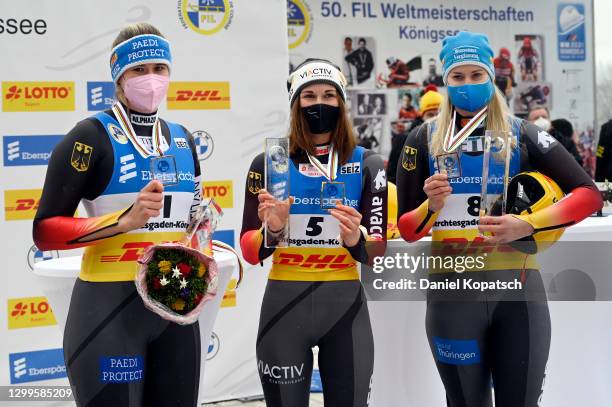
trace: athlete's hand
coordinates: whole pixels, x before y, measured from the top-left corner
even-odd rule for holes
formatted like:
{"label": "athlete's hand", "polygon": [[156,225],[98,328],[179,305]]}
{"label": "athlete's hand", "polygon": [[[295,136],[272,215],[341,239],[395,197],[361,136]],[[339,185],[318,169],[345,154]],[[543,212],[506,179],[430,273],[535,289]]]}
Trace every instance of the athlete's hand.
{"label": "athlete's hand", "polygon": [[261,189],[258,194],[259,205],[258,206],[258,216],[262,224],[266,223],[269,230],[274,231],[279,231],[283,229],[288,219],[290,207],[294,200],[292,196],[283,201],[280,201],[275,198],[264,189]]}
{"label": "athlete's hand", "polygon": [[158,217],[163,206],[163,192],[164,188],[160,181],[154,180],[149,182],[146,186],[142,188],[129,212],[120,218],[118,226],[120,231],[124,232],[142,228],[148,221],[152,217]]}
{"label": "athlete's hand", "polygon": [[502,216],[484,216],[480,218],[479,228],[479,232],[483,234],[486,232],[492,233],[492,236],[485,236],[486,241],[492,243],[508,243],[533,234],[534,228],[528,223],[511,215],[504,215]]}
{"label": "athlete's hand", "polygon": [[423,189],[427,196],[429,201],[428,206],[429,210],[436,212],[443,208],[445,200],[452,192],[452,187],[451,187],[446,173],[436,173],[425,180],[425,183]]}
{"label": "athlete's hand", "polygon": [[335,218],[339,220],[340,232],[340,236],[342,240],[347,247],[352,247],[358,244],[361,234],[359,227],[361,223],[362,215],[357,210],[352,207],[337,203],[335,208],[329,210],[330,214]]}

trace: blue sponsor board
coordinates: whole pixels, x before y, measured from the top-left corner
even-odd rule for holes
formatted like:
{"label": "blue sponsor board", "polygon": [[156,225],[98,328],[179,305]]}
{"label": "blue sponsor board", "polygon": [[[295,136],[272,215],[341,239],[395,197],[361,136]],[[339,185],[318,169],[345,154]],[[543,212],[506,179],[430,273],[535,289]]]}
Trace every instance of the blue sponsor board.
{"label": "blue sponsor board", "polygon": [[235,248],[235,245],[234,230],[218,230],[214,232],[213,236],[213,240],[217,240],[227,244],[234,248]]}
{"label": "blue sponsor board", "polygon": [[42,165],[47,165],[52,152],[54,148],[62,138],[62,135],[36,135],[20,136],[8,135],[3,137],[3,154],[4,166],[19,166]]}
{"label": "blue sponsor board", "polygon": [[138,382],[144,379],[144,360],[142,356],[138,355],[133,355],[131,356],[120,356],[104,357],[100,358],[100,381],[104,383],[123,383]]}
{"label": "blue sponsor board", "polygon": [[67,377],[63,351],[60,347],[59,349],[53,349],[9,354],[10,383],[14,384],[63,378]]}
{"label": "blue sponsor board", "polygon": [[102,111],[111,108],[114,102],[114,97],[115,87],[113,82],[87,82],[87,89],[88,111]]}
{"label": "blue sponsor board", "polygon": [[433,341],[435,356],[438,361],[444,363],[456,365],[470,365],[480,363],[480,353],[477,340],[462,340],[448,339],[437,337],[433,337]]}
{"label": "blue sponsor board", "polygon": [[572,3],[563,3],[558,5],[557,12],[558,55],[560,61],[585,61],[586,57],[585,13],[584,4]]}

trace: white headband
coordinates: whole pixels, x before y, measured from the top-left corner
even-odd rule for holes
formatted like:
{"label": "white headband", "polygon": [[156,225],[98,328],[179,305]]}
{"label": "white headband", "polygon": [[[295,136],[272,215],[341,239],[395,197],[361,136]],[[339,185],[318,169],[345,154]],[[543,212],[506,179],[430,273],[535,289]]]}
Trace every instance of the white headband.
{"label": "white headband", "polygon": [[292,105],[302,89],[306,86],[315,83],[327,83],[335,86],[343,100],[346,101],[346,87],[347,83],[346,79],[340,70],[331,63],[320,60],[315,60],[305,64],[294,71],[288,78],[288,85],[290,105]]}

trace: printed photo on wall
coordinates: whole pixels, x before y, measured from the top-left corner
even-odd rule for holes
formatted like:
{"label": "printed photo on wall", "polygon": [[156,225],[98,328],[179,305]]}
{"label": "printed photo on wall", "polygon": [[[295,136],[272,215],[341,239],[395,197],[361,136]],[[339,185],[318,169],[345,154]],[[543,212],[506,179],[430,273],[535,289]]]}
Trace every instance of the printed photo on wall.
{"label": "printed photo on wall", "polygon": [[361,37],[343,36],[342,59],[343,62],[341,68],[347,80],[349,86],[367,88],[374,88],[375,84],[375,71],[376,49],[376,43],[374,37]]}
{"label": "printed photo on wall", "polygon": [[434,85],[438,87],[444,87],[442,72],[442,68],[439,59],[435,55],[431,54],[422,54],[421,56],[423,67],[421,71],[422,73],[422,86]]}
{"label": "printed photo on wall", "polygon": [[363,118],[359,117],[353,119],[353,127],[355,135],[357,138],[358,145],[376,152],[380,154],[382,146],[384,131],[384,122],[382,117],[371,117]]}
{"label": "printed photo on wall", "polygon": [[421,56],[414,57],[410,59],[406,58],[399,58],[395,56],[389,56],[386,60],[386,72],[379,72],[377,76],[376,83],[377,87],[382,88],[396,88],[413,87],[418,85],[419,80],[422,67]]}
{"label": "printed photo on wall", "polygon": [[536,82],[544,80],[544,68],[543,37],[540,35],[527,35],[521,34],[519,35],[515,35],[515,46],[519,70],[518,82]]}
{"label": "printed photo on wall", "polygon": [[528,113],[530,109],[537,105],[546,107],[550,110],[552,107],[552,85],[549,83],[544,83],[542,82],[536,83],[523,82],[518,84],[516,97],[514,99],[514,112],[519,115]]}
{"label": "printed photo on wall", "polygon": [[515,68],[510,51],[507,47],[501,47],[494,59],[495,77],[495,83],[505,96],[509,103],[514,93],[514,89],[517,85]]}
{"label": "printed photo on wall", "polygon": [[398,120],[413,120],[419,117],[419,111],[420,89],[416,88],[412,89],[404,89],[398,90],[398,112],[396,116]]}
{"label": "printed photo on wall", "polygon": [[378,93],[356,93],[357,108],[354,112],[354,116],[383,116],[387,114],[387,105],[386,94]]}

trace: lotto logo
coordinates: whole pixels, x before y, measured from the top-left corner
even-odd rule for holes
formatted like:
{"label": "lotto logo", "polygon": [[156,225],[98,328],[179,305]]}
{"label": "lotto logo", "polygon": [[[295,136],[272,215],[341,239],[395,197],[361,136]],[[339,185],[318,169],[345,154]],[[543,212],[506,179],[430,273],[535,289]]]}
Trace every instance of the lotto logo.
{"label": "lotto logo", "polygon": [[221,109],[230,109],[230,87],[229,82],[171,82],[167,96],[167,106],[169,110],[176,110],[193,109],[198,110]]}
{"label": "lotto logo", "polygon": [[36,111],[64,111],[75,110],[74,82],[2,82],[3,100],[3,111],[7,112]]}
{"label": "lotto logo", "polygon": [[223,208],[233,208],[233,185],[232,181],[228,180],[222,181],[202,182],[203,195],[208,198],[212,198]]}
{"label": "lotto logo", "polygon": [[9,314],[8,323],[8,329],[16,329],[54,325],[57,323],[46,297],[31,297],[29,298],[24,298],[8,299],[8,306]]}
{"label": "lotto logo", "polygon": [[319,269],[331,268],[332,269],[344,269],[355,265],[349,260],[348,260],[346,255],[321,255],[313,254],[305,256],[299,254],[285,253],[279,254],[279,259],[276,264],[302,268]]}

